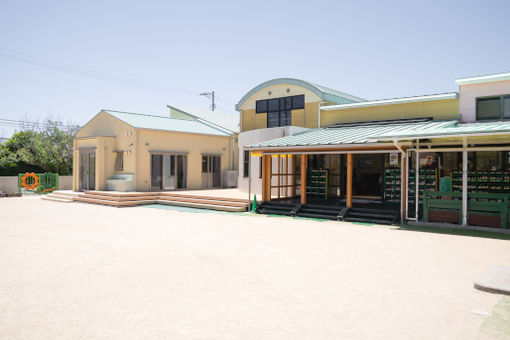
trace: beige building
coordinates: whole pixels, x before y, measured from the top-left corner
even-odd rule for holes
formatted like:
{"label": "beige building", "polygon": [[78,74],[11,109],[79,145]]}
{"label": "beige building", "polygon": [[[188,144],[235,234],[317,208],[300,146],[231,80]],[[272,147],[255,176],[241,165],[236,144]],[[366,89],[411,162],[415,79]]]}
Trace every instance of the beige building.
{"label": "beige building", "polygon": [[77,191],[92,190],[145,191],[212,188],[236,185],[235,181],[227,183],[228,178],[237,177],[235,160],[237,156],[236,136],[234,132],[175,108],[171,108],[171,113],[168,117],[106,110],[101,111],[78,131],[74,144],[73,189]]}

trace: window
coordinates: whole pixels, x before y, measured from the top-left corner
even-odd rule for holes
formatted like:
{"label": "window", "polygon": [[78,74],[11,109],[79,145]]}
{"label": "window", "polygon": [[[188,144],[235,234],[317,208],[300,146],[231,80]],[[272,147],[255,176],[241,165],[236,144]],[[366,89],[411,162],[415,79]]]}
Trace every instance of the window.
{"label": "window", "polygon": [[304,109],[305,99],[304,100],[304,95],[300,95],[296,96],[293,96],[292,99],[292,109]]}
{"label": "window", "polygon": [[264,113],[268,111],[267,108],[267,100],[258,100],[260,101],[256,101],[256,113]]}
{"label": "window", "polygon": [[115,169],[115,171],[123,171],[123,152],[116,152]]}
{"label": "window", "polygon": [[249,175],[249,167],[250,151],[244,151],[243,168],[243,177],[248,177]]}
{"label": "window", "polygon": [[291,110],[296,109],[304,109],[305,105],[305,95],[299,95],[293,96],[256,101],[256,113],[267,113],[267,128],[274,127],[289,126],[292,122],[291,117],[292,115]]}
{"label": "window", "polygon": [[510,95],[503,95],[499,96],[484,98],[476,98],[476,108],[477,120],[489,120],[506,119],[510,119]]}

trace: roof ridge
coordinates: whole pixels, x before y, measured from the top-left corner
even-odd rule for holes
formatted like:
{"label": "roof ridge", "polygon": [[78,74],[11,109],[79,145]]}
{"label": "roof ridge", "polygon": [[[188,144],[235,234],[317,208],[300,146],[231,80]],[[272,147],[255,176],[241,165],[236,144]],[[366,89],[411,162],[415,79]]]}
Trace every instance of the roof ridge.
{"label": "roof ridge", "polygon": [[[152,117],[163,118],[174,120],[180,120],[189,121],[193,121],[193,120],[180,118],[176,118],[168,116],[152,115],[153,114],[136,113],[123,111],[119,111],[113,110],[102,109],[102,111],[109,112],[122,113],[135,115],[139,115]],[[198,121],[199,120],[194,120],[196,121]]]}

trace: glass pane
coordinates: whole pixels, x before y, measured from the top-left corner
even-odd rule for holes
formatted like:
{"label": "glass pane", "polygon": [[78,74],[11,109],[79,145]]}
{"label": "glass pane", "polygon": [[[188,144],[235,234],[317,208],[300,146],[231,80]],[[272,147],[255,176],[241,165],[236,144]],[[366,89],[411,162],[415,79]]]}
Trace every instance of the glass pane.
{"label": "glass pane", "polygon": [[272,112],[280,110],[279,109],[279,100],[278,98],[276,99],[272,99],[268,100],[268,112]]}
{"label": "glass pane", "polygon": [[88,189],[91,190],[95,190],[95,153],[90,153],[89,156],[89,178]]}
{"label": "glass pane", "polygon": [[87,182],[87,178],[88,158],[87,154],[81,152],[80,157],[80,170],[79,168],[80,174],[80,189],[86,189]]}
{"label": "glass pane", "polygon": [[208,163],[207,165],[208,157],[206,156],[202,156],[202,171],[203,173],[207,173],[208,171]]}
{"label": "glass pane", "polygon": [[278,127],[279,125],[279,113],[278,111],[276,112],[269,112],[267,118],[267,127],[269,128],[274,127]]}
{"label": "glass pane", "polygon": [[292,99],[292,109],[302,109],[304,108],[305,100],[304,95],[300,95],[296,96],[293,96]]}
{"label": "glass pane", "polygon": [[504,101],[503,105],[504,105],[503,117],[506,118],[510,118],[510,95],[504,97]]}
{"label": "glass pane", "polygon": [[287,126],[291,125],[291,110],[285,110],[287,111],[282,111],[280,114],[280,126]]}
{"label": "glass pane", "polygon": [[175,189],[175,167],[174,162],[175,156],[171,155],[165,155],[164,158],[164,185],[165,189]]}
{"label": "glass pane", "polygon": [[151,188],[157,190],[162,189],[162,155],[151,155]]}
{"label": "glass pane", "polygon": [[292,97],[285,97],[284,100],[285,100],[285,104],[283,108],[282,106],[282,109],[290,109],[288,110],[292,109]]}
{"label": "glass pane", "polygon": [[180,188],[186,188],[186,184],[187,164],[187,156],[184,156],[180,155],[175,157],[177,157],[177,187]]}
{"label": "glass pane", "polygon": [[268,111],[267,108],[267,100],[258,100],[260,101],[256,101],[256,113],[264,113]]}
{"label": "glass pane", "polygon": [[500,118],[500,101],[499,96],[495,98],[479,99],[477,101],[477,119],[481,120],[488,119],[496,119]]}

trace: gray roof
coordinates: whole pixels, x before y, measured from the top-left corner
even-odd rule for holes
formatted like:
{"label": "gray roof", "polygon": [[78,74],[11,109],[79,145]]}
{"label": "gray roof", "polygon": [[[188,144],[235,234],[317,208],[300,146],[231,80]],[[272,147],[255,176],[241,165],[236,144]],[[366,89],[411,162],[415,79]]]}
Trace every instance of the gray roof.
{"label": "gray roof", "polygon": [[201,134],[223,136],[229,136],[232,134],[227,129],[223,129],[211,124],[208,124],[202,121],[196,120],[181,119],[159,116],[135,113],[123,112],[108,110],[102,110],[106,113],[134,127],[134,128],[167,131]]}

